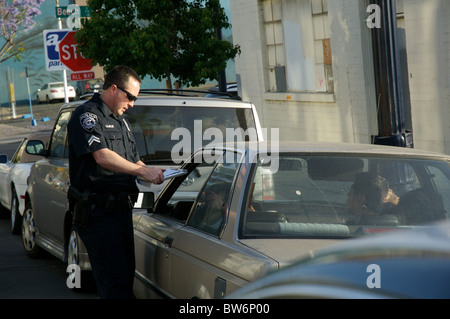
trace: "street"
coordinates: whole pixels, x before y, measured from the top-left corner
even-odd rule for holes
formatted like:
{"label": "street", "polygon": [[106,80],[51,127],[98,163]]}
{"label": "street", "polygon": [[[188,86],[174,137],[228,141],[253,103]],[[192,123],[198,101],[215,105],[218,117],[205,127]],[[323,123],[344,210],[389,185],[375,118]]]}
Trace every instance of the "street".
{"label": "street", "polygon": [[79,292],[72,292],[66,285],[66,281],[69,274],[65,272],[67,265],[50,255],[47,255],[41,259],[31,259],[26,256],[22,246],[21,236],[12,235],[10,231],[10,221],[8,216],[3,211],[0,216],[0,257],[0,299],[32,299],[36,298],[41,299],[90,299],[97,298],[95,291]]}
{"label": "street", "polygon": [[[21,237],[12,234],[10,230],[10,223],[9,212],[1,210],[0,217],[0,299],[30,299],[34,298],[45,299],[90,299],[97,298],[96,291],[78,292],[73,292],[65,285],[69,274],[66,271],[66,264],[50,255],[44,257],[40,259],[32,259],[27,257],[22,246]],[[46,105],[37,105],[35,116],[37,120],[37,127],[31,127],[31,118],[20,118],[30,110],[26,107],[17,107],[17,119],[4,119],[0,123],[1,134],[0,139],[0,153],[5,154],[10,158],[13,154],[22,138],[34,130],[50,129],[53,124],[58,110],[62,103]],[[47,122],[41,122],[40,119],[49,116],[51,120]]]}

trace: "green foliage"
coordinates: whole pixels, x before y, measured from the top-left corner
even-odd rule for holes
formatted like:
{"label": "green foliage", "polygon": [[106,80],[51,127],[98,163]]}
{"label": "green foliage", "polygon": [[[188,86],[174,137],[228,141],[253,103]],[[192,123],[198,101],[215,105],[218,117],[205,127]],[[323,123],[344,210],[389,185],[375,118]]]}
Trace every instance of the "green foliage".
{"label": "green foliage", "polygon": [[148,75],[159,80],[166,79],[170,88],[171,77],[176,78],[181,84],[189,86],[197,86],[204,83],[208,80],[218,79],[219,72],[225,68],[228,60],[233,58],[240,52],[240,48],[226,41],[222,41],[217,38],[216,30],[231,27],[219,0],[193,0],[189,1],[181,0],[90,0],[88,4],[91,10],[90,19],[83,20],[83,27],[76,33],[76,39],[79,44],[79,48],[85,57],[93,59],[93,63],[98,63],[107,70],[116,65],[121,64],[127,65],[135,69],[141,77]]}
{"label": "green foliage", "polygon": [[30,29],[34,26],[34,18],[42,13],[39,9],[40,5],[45,1],[43,0],[0,0],[0,63],[12,58],[13,58],[17,61],[21,61],[24,50],[23,43],[18,43],[15,38],[17,33],[22,29],[26,31]]}

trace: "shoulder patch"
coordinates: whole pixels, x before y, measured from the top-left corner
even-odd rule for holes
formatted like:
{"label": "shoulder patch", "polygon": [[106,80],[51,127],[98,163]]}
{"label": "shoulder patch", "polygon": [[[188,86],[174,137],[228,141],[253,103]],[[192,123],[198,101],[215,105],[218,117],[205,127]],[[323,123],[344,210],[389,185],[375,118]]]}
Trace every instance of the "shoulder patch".
{"label": "shoulder patch", "polygon": [[89,132],[92,132],[94,128],[98,121],[98,118],[96,114],[88,112],[84,112],[86,113],[81,114],[80,119],[80,123],[83,128],[84,129]]}

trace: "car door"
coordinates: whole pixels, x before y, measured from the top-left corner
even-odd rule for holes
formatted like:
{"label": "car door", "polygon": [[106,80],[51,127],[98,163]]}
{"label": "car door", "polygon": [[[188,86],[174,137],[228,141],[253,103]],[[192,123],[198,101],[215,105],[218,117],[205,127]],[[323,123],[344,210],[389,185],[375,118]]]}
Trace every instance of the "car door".
{"label": "car door", "polygon": [[[182,177],[180,182],[173,181],[161,195],[157,202],[154,214],[142,216],[136,229],[139,234],[135,240],[136,244],[137,266],[138,272],[144,271],[147,281],[166,296],[178,298],[216,298],[223,297],[228,282],[231,288],[243,285],[245,281],[228,272],[230,268],[239,267],[239,262],[245,261],[245,256],[236,251],[233,244],[222,239],[222,232],[227,223],[230,203],[232,199],[235,180],[239,167],[239,161],[234,158],[231,162],[219,161],[212,163],[207,160],[190,169],[191,173],[186,177]],[[198,177],[207,177],[203,181],[196,184],[195,190],[190,183],[195,183]],[[216,204],[210,204],[215,200]]]}
{"label": "car door", "polygon": [[1,203],[7,207],[9,201],[8,194],[11,194],[8,190],[9,185],[8,184],[8,178],[9,172],[12,166],[11,162],[8,160],[6,154],[1,157],[4,159],[1,164],[0,162],[0,199]]}
{"label": "car door", "polygon": [[166,192],[159,197],[161,203],[158,210],[151,214],[145,213],[134,214],[135,224],[136,278],[134,287],[136,296],[142,298],[149,298],[157,296],[174,297],[170,292],[172,249],[172,244],[178,230],[184,227],[190,210],[213,168],[212,165],[198,166],[192,167],[189,175],[176,178],[172,180]]}
{"label": "car door", "polygon": [[13,156],[9,161],[5,154],[3,158],[6,160],[0,164],[0,200],[5,207],[9,209],[10,205],[11,196],[10,185],[10,173],[12,169],[20,160],[20,154],[22,154],[27,142],[26,138],[21,142]]}
{"label": "car door", "polygon": [[204,186],[198,195],[189,215],[186,226],[176,230],[171,246],[171,276],[170,289],[171,293],[178,298],[223,298],[228,291],[232,291],[246,284],[245,276],[242,272],[245,264],[251,272],[254,258],[249,257],[239,245],[222,236],[226,227],[233,229],[238,226],[228,220],[230,212],[238,214],[236,207],[232,207],[233,197],[238,197],[242,195],[235,192],[236,182],[241,166],[240,153],[229,150],[225,150],[222,158],[218,158]]}
{"label": "car door", "polygon": [[48,85],[49,84],[44,84],[38,92],[37,94],[40,101],[44,101],[46,97],[47,92],[46,92]]}
{"label": "car door", "polygon": [[67,124],[71,115],[71,110],[69,109],[60,113],[55,123],[49,147],[48,156],[43,160],[36,162],[33,169],[33,176],[32,180],[33,186],[33,211],[36,225],[39,229],[40,234],[51,239],[62,246],[64,242],[64,219],[68,208],[67,193],[69,185],[67,138]]}

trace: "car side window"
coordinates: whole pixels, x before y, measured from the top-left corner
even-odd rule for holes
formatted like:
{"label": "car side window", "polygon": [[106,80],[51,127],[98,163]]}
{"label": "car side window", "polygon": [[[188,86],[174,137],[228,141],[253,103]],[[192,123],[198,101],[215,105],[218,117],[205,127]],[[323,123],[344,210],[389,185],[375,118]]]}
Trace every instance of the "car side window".
{"label": "car side window", "polygon": [[174,187],[173,191],[168,190],[159,201],[158,205],[155,209],[156,214],[175,219],[184,223],[187,221],[187,225],[215,235],[219,234],[226,220],[226,216],[232,192],[232,188],[239,164],[234,152],[225,152],[223,158],[221,152],[220,159],[214,158],[218,161],[212,161],[210,157],[205,159],[205,154],[198,153],[199,156],[193,160],[192,166],[189,167],[190,174],[179,177],[174,181],[178,186],[173,185]]}
{"label": "car side window", "polygon": [[69,111],[64,111],[59,117],[55,125],[51,139],[49,151],[49,157],[57,157],[59,158],[64,156],[66,158],[68,157],[67,144],[67,125],[70,118],[71,112]]}
{"label": "car side window", "polygon": [[13,156],[11,160],[12,163],[16,164],[20,162],[21,160],[22,155],[27,144],[28,140],[26,139],[24,139],[21,143],[20,145]]}
{"label": "car side window", "polygon": [[187,225],[211,234],[215,236],[219,236],[222,229],[225,224],[229,209],[234,182],[239,166],[239,162],[233,152],[225,152],[224,156],[224,160],[219,161],[215,167],[204,187],[198,195],[197,200],[189,217]]}

